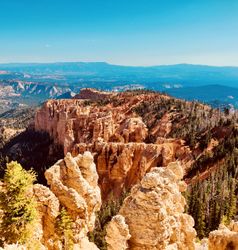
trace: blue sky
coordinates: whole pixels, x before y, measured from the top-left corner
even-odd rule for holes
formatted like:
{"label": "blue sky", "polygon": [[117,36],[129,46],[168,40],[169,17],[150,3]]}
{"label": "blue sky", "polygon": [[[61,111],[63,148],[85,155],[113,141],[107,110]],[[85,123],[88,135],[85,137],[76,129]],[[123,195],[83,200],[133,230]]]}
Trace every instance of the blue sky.
{"label": "blue sky", "polygon": [[67,61],[105,61],[110,63],[126,65],[155,65],[164,64],[187,63],[217,65],[238,65],[238,0],[0,0],[0,62],[44,62]]}

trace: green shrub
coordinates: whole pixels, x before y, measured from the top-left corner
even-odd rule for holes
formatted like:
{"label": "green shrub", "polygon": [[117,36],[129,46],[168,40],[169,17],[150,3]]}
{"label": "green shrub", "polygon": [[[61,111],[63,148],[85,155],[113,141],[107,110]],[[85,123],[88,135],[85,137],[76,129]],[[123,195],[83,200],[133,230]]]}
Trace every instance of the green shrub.
{"label": "green shrub", "polygon": [[3,186],[0,192],[0,208],[2,212],[0,220],[1,221],[0,228],[0,235],[4,242],[8,244],[15,243],[19,242],[19,243],[23,244],[29,241],[33,233],[35,224],[37,219],[37,204],[33,196],[30,192],[34,182],[36,179],[36,174],[32,171],[27,171],[23,169],[21,165],[16,162],[11,162],[7,164],[5,174],[3,180]]}

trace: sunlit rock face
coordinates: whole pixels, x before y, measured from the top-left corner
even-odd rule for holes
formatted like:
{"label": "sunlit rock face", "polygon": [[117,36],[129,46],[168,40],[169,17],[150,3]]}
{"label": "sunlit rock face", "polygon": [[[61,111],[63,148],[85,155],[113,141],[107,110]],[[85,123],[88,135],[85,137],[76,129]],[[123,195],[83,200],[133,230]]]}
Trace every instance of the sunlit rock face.
{"label": "sunlit rock face", "polygon": [[[130,194],[125,200],[120,210],[119,214],[125,218],[125,222],[128,226],[129,230],[130,238],[125,234],[129,248],[133,250],[146,249],[146,250],[163,249],[191,250],[196,248],[194,242],[196,235],[195,229],[193,228],[194,222],[192,217],[184,213],[184,208],[186,203],[184,198],[181,193],[186,189],[185,183],[181,181],[183,174],[183,170],[179,163],[171,163],[165,168],[154,168],[148,173],[144,177],[141,182],[133,187]],[[112,244],[113,240],[113,228],[115,232],[114,239],[115,242],[119,234],[118,224],[115,227],[115,222],[112,220],[109,225],[107,230],[108,236],[108,244],[110,244],[112,249],[117,249],[116,244]],[[126,227],[122,224],[122,230]]]}
{"label": "sunlit rock face", "polygon": [[75,242],[79,244],[85,243],[87,240],[87,233],[93,230],[97,211],[99,211],[101,204],[101,198],[100,189],[97,184],[98,180],[98,176],[96,171],[96,167],[93,161],[93,157],[90,152],[86,152],[82,155],[78,155],[77,157],[73,157],[68,152],[64,159],[59,161],[45,172],[45,176],[50,189],[58,199],[61,206],[65,207],[68,213],[72,219],[74,224],[73,227],[74,228]]}
{"label": "sunlit rock face", "polygon": [[[43,249],[53,250],[64,249],[57,233],[57,220],[63,206],[66,210],[72,221],[72,232],[74,236],[73,241],[74,244],[73,249],[88,250],[93,250],[98,249],[95,244],[89,241],[86,234],[94,229],[96,214],[100,209],[101,205],[101,196],[100,189],[98,185],[98,175],[96,171],[96,167],[94,163],[92,154],[88,151],[83,154],[73,158],[69,152],[64,159],[60,160],[47,170],[45,174],[49,187],[37,184],[33,186],[32,192],[37,202],[38,214],[38,221],[33,239],[37,242],[37,246],[39,246]],[[19,249],[25,249],[24,246],[12,246],[15,247],[19,247]],[[11,249],[10,246],[6,246],[6,249]]]}
{"label": "sunlit rock face", "polygon": [[[161,120],[156,120],[157,124],[150,132],[156,139],[155,143],[148,143],[149,130],[142,118],[133,112],[133,108],[140,104],[142,101],[146,101],[156,97],[151,94],[146,95],[125,97],[119,94],[102,92],[90,89],[86,89],[79,94],[76,99],[66,100],[49,100],[37,111],[35,119],[35,130],[47,132],[55,142],[63,147],[64,153],[71,152],[73,156],[89,151],[93,153],[99,177],[99,185],[101,189],[103,200],[107,198],[112,191],[117,198],[124,189],[128,189],[140,181],[145,174],[152,168],[158,166],[166,166],[171,162],[179,159],[185,169],[190,165],[193,158],[189,147],[185,146],[185,141],[178,139],[162,138],[170,132],[172,124],[169,122],[170,116],[168,115],[163,116]],[[170,126],[165,128],[165,124],[170,124]]]}
{"label": "sunlit rock face", "polygon": [[106,229],[107,235],[106,234],[106,239],[108,246],[108,250],[112,250],[119,249],[123,250],[128,249],[128,240],[130,239],[131,235],[130,235],[128,226],[125,222],[125,218],[124,217],[120,215],[117,215],[113,217],[111,221],[108,225]]}
{"label": "sunlit rock face", "polygon": [[129,188],[138,183],[151,168],[159,166],[167,166],[169,162],[174,161],[177,157],[186,159],[186,148],[183,148],[181,140],[173,141],[166,140],[158,144],[134,143],[122,143],[106,142],[99,140],[92,144],[76,144],[72,153],[74,155],[87,151],[94,152],[94,157],[99,177],[99,185],[101,189],[103,199],[107,197],[113,191],[116,197],[120,196],[122,190]]}
{"label": "sunlit rock face", "polygon": [[209,234],[208,243],[209,250],[238,250],[238,222],[233,222],[233,220],[229,226],[220,225],[218,230],[213,231]]}

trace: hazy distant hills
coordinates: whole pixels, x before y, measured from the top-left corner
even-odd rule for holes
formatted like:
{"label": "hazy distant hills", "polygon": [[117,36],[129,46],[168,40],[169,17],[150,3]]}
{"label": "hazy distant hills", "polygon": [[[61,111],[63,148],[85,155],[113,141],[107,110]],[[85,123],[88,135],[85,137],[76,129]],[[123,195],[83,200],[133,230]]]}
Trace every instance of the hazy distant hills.
{"label": "hazy distant hills", "polygon": [[174,89],[168,89],[167,92],[173,96],[184,99],[189,100],[199,100],[210,104],[213,106],[218,106],[222,104],[226,104],[227,105],[231,104],[237,107],[238,107],[238,88],[234,88],[226,86],[218,85],[205,85],[207,86],[189,87]]}
{"label": "hazy distant hills", "polygon": [[144,88],[166,92],[179,98],[190,100],[197,100],[208,103],[216,107],[231,104],[238,108],[238,67],[216,67],[212,66],[184,64],[143,67],[126,66],[114,65],[102,62],[94,62],[90,63],[80,62],[67,62],[65,63],[44,63],[0,64],[0,104],[5,107],[11,106],[12,107],[22,105],[41,102],[49,98],[70,98],[72,93],[78,93],[81,88],[90,87],[105,90],[123,91],[129,89],[133,89]]}
{"label": "hazy distant hills", "polygon": [[65,94],[70,93],[71,89],[65,86],[55,86],[52,84],[35,83],[30,82],[9,80],[0,81],[0,114],[8,110],[18,108],[22,108],[31,107],[37,105],[45,100],[62,96],[61,98],[70,98]]}
{"label": "hazy distant hills", "polygon": [[184,64],[159,66],[142,67],[126,66],[113,65],[102,62],[94,62],[90,63],[80,62],[69,62],[65,63],[44,63],[40,64],[38,63],[16,64],[0,64],[0,70],[10,71],[16,73],[25,75],[25,77],[32,78],[41,76],[42,80],[51,79],[58,82],[66,82],[64,81],[73,82],[78,80],[103,81],[128,81],[131,83],[143,83],[150,88],[161,88],[164,83],[180,84],[186,87],[217,84],[234,87],[236,87],[238,82],[238,67],[220,67]]}

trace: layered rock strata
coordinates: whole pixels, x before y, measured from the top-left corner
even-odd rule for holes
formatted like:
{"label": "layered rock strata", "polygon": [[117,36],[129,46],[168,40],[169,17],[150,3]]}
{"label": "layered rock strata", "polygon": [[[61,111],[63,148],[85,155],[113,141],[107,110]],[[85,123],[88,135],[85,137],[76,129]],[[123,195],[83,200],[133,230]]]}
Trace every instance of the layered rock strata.
{"label": "layered rock strata", "polygon": [[[79,153],[83,153],[87,151],[93,152],[99,176],[99,184],[102,191],[103,200],[111,190],[115,195],[119,195],[124,188],[129,188],[140,180],[152,167],[161,166],[165,166],[170,162],[177,160],[181,161],[185,169],[189,168],[193,158],[189,147],[185,146],[185,141],[178,139],[169,139],[161,137],[169,134],[170,128],[165,128],[163,124],[167,121],[171,125],[169,116],[165,116],[162,123],[159,122],[157,126],[149,133],[157,139],[154,144],[148,144],[149,131],[146,125],[143,121],[132,109],[144,101],[151,98],[156,98],[156,96],[145,95],[129,97],[128,102],[121,98],[115,94],[100,92],[88,89],[83,91],[76,97],[82,99],[62,100],[48,100],[36,114],[35,121],[35,130],[48,132],[56,144],[60,144],[63,147],[65,155],[70,152],[75,156]],[[94,104],[99,100],[106,101],[104,100],[112,100],[106,105]],[[118,105],[117,102],[123,102]]]}
{"label": "layered rock strata", "polygon": [[101,189],[103,198],[107,197],[112,190],[113,190],[114,195],[118,196],[126,188],[130,188],[140,180],[141,180],[146,173],[152,168],[158,166],[167,166],[171,161],[180,160],[186,165],[184,162],[188,161],[188,149],[182,146],[183,142],[180,140],[165,140],[159,144],[131,143],[117,143],[111,142],[107,143],[100,139],[92,144],[87,144],[83,143],[75,145],[72,151],[73,156],[86,151],[94,152],[94,157],[99,177],[99,185]]}

